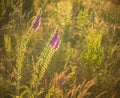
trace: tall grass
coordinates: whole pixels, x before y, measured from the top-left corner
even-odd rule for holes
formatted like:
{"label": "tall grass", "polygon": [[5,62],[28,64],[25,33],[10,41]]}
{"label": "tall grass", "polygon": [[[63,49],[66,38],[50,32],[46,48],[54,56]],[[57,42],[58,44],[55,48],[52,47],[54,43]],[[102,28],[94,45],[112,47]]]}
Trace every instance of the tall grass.
{"label": "tall grass", "polygon": [[[86,0],[88,1],[80,0],[69,0],[65,1],[61,0],[56,1],[42,0],[43,1],[35,0],[30,2],[29,5],[26,1],[20,0],[11,0],[7,1],[3,0],[0,3],[0,20],[1,24],[0,33],[0,54],[0,96],[4,97],[21,98],[119,98],[120,94],[119,93],[120,89],[119,84],[120,71],[119,66],[120,52],[119,21],[119,5],[114,1],[106,0],[108,1],[100,0]],[[59,25],[60,31],[56,28],[54,33],[52,33],[56,25]],[[26,12],[29,7],[30,4],[32,11],[30,12]],[[60,41],[62,42],[60,49],[57,51],[60,45]],[[42,9],[42,13],[40,12],[39,7],[43,8]],[[42,20],[42,26],[40,24]]]}

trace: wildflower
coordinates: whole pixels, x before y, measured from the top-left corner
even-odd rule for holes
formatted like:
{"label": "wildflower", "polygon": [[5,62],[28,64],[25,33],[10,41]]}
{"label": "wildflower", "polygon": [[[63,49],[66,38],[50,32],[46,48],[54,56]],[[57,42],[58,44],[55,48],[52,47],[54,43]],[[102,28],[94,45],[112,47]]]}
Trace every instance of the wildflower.
{"label": "wildflower", "polygon": [[59,47],[60,45],[60,37],[58,41],[57,39],[55,46],[54,47],[55,52]]}
{"label": "wildflower", "polygon": [[53,37],[50,42],[50,46],[56,51],[59,47],[60,45],[60,41],[59,30],[57,29]]}
{"label": "wildflower", "polygon": [[34,30],[37,30],[39,27],[41,23],[41,15],[38,15],[38,16],[33,26]]}

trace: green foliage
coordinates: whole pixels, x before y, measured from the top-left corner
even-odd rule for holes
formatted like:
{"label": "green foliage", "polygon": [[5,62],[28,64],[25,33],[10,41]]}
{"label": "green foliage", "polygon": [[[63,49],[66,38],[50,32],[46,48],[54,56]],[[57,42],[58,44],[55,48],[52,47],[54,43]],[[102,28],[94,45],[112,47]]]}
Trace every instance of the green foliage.
{"label": "green foliage", "polygon": [[[119,27],[120,22],[119,18],[120,14],[119,0],[72,0],[30,0],[32,1],[26,0],[0,0],[0,54],[0,96],[8,98],[72,98],[119,98],[120,94],[119,93],[120,89],[119,85],[120,70],[119,66],[120,64],[119,59],[120,61],[120,25]],[[53,37],[53,31],[57,25],[59,26],[62,40],[60,49],[56,53],[53,57],[54,51],[49,45],[49,37],[51,40],[51,34]],[[42,11],[42,19],[41,26],[35,33],[32,27],[35,20],[37,18],[32,16],[36,15],[37,17],[37,13],[40,8]],[[60,84],[63,82],[63,85]]]}
{"label": "green foliage", "polygon": [[4,42],[7,55],[8,54],[11,52],[11,39],[10,35],[6,34],[4,36]]}

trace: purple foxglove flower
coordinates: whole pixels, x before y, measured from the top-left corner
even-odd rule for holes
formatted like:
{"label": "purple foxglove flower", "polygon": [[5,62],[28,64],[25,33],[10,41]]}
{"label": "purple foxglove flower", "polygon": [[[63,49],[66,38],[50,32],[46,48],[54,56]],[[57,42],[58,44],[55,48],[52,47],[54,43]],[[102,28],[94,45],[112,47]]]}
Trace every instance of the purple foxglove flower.
{"label": "purple foxglove flower", "polygon": [[54,48],[55,51],[59,48],[60,44],[60,37],[56,42]]}
{"label": "purple foxglove flower", "polygon": [[57,29],[51,41],[50,40],[50,45],[55,51],[59,48],[60,44],[60,41],[59,30]]}
{"label": "purple foxglove flower", "polygon": [[50,42],[51,47],[53,47],[55,44],[58,38],[59,34],[58,29],[57,29],[51,41]]}
{"label": "purple foxglove flower", "polygon": [[37,30],[39,28],[41,21],[41,15],[38,15],[38,16],[33,26],[34,30]]}

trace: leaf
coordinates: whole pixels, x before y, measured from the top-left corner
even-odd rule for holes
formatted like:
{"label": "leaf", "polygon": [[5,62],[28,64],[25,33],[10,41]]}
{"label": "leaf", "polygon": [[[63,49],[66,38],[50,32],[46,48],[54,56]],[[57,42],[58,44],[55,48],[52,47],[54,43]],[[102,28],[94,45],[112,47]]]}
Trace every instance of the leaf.
{"label": "leaf", "polygon": [[23,97],[27,92],[28,94],[28,90],[24,90],[20,95],[20,98],[25,98]]}
{"label": "leaf", "polygon": [[30,89],[28,87],[24,85],[25,86],[21,86],[20,89],[26,88],[24,89],[28,90]]}

